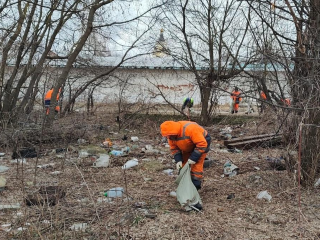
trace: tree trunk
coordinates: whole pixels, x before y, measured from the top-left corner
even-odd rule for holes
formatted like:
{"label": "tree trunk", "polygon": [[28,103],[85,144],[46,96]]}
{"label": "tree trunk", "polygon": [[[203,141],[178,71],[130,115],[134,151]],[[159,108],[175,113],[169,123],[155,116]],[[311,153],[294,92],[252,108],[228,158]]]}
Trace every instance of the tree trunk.
{"label": "tree trunk", "polygon": [[23,10],[22,7],[22,3],[18,1],[18,4],[19,18],[17,22],[17,26],[15,30],[5,46],[3,48],[1,61],[0,70],[0,80],[1,80],[0,84],[2,88],[4,87],[3,92],[0,92],[0,102],[2,98],[4,93],[8,92],[9,89],[11,92],[11,83],[6,83],[4,86],[5,69],[7,64],[8,56],[9,58],[9,53],[13,45],[21,32],[24,20],[26,16],[27,9],[29,8],[29,4],[28,2],[25,6]]}
{"label": "tree trunk", "polygon": [[58,79],[57,79],[55,87],[53,91],[51,101],[50,112],[47,119],[46,120],[46,124],[47,126],[51,126],[53,122],[54,118],[54,107],[56,103],[56,98],[59,89],[66,81],[70,71],[73,67],[73,65],[75,61],[91,33],[93,29],[93,24],[95,16],[96,11],[102,6],[107,4],[113,1],[113,0],[108,1],[99,3],[99,0],[95,0],[91,7],[89,11],[86,27],[85,31],[84,32],[79,39],[76,45],[75,46],[74,50],[69,56],[66,65],[62,71],[62,72]]}
{"label": "tree trunk", "polygon": [[93,97],[94,89],[89,89],[89,91],[87,101],[87,113],[88,115],[93,114],[93,108],[94,104],[93,101]]}
{"label": "tree trunk", "polygon": [[210,98],[211,90],[211,88],[205,87],[201,89],[200,88],[201,96],[202,107],[201,110],[200,123],[205,126],[206,125],[207,125],[210,119],[210,116],[208,114],[208,106]]}
{"label": "tree trunk", "polygon": [[[17,113],[18,112],[22,111],[29,101],[29,99],[33,91],[34,86],[38,78],[40,78],[42,74],[45,62],[47,58],[47,56],[53,45],[55,41],[57,36],[67,20],[71,18],[72,14],[69,14],[67,10],[66,13],[61,12],[59,23],[58,21],[57,25],[52,34],[47,40],[48,41],[46,46],[39,60],[32,71],[32,75],[30,80],[29,85],[24,97],[19,106],[17,109]],[[45,27],[45,29],[49,27],[52,20],[51,19],[52,15],[50,14],[47,19],[48,23]],[[66,0],[65,0],[63,4],[63,8],[64,10],[66,4]],[[57,97],[56,96],[58,92],[58,89],[57,88],[56,93],[53,97]],[[43,34],[42,36],[37,40],[43,39]],[[54,108],[50,110],[52,111],[54,115]],[[51,103],[54,104],[56,103]]]}
{"label": "tree trunk", "polygon": [[318,125],[308,124],[306,125],[302,125],[301,144],[301,162],[302,184],[305,186],[311,186],[314,184],[317,177],[320,172],[320,126]]}
{"label": "tree trunk", "polygon": [[[320,100],[319,93],[319,72],[320,63],[319,54],[320,48],[319,44],[320,40],[320,18],[319,14],[320,4],[320,0],[310,0],[310,9],[307,23],[304,22],[296,18],[293,11],[290,11],[296,24],[297,32],[297,40],[295,62],[293,76],[290,80],[291,90],[294,106],[302,109],[293,113],[293,120],[291,124],[286,126],[288,135],[286,134],[287,141],[295,142],[295,134],[299,128],[301,122],[306,125],[302,125],[301,148],[301,156],[302,184],[305,186],[309,186],[313,185],[319,171],[320,149],[320,115],[319,104]],[[302,39],[302,32],[304,37]]]}

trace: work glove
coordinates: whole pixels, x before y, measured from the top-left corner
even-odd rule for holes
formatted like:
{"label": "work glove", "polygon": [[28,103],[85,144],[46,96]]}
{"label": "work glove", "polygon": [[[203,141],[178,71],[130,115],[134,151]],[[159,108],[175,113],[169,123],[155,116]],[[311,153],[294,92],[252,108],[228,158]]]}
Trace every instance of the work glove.
{"label": "work glove", "polygon": [[182,161],[180,161],[176,163],[176,167],[178,171],[179,170],[182,168]]}
{"label": "work glove", "polygon": [[191,165],[196,163],[196,162],[190,159],[188,159],[188,163],[191,164]]}

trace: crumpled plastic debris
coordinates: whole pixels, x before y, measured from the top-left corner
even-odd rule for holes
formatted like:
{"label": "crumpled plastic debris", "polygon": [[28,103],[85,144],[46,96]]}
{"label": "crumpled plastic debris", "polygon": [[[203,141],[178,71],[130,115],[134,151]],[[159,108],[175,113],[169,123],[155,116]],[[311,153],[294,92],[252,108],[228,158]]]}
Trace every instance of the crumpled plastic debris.
{"label": "crumpled plastic debris", "polygon": [[112,147],[113,144],[112,141],[108,138],[107,137],[103,143],[103,146],[106,147]]}

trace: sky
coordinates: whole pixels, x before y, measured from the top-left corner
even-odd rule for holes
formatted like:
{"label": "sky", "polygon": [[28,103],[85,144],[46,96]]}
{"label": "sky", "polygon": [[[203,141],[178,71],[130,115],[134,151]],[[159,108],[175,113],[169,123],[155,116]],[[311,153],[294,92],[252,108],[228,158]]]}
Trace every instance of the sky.
{"label": "sky", "polygon": [[[122,56],[125,50],[145,31],[152,27],[141,39],[136,45],[140,47],[131,50],[131,56],[138,53],[152,51],[155,43],[159,37],[159,32],[161,28],[165,28],[164,35],[166,40],[173,50],[181,51],[179,43],[184,38],[181,34],[177,36],[179,41],[173,37],[177,32],[173,24],[181,24],[181,18],[179,18],[179,12],[172,14],[169,12],[159,15],[159,22],[153,22],[153,18],[158,12],[155,10],[138,20],[129,23],[121,24],[115,24],[111,26],[104,26],[107,24],[126,21],[135,17],[146,11],[153,4],[159,3],[161,0],[154,1],[140,0],[129,0],[125,1],[114,1],[98,10],[94,24],[95,27],[92,35],[88,40],[88,45],[84,47],[83,54],[92,49],[95,41],[99,50],[107,52],[110,51],[111,56]],[[77,42],[83,31],[83,25],[86,21],[80,19],[85,19],[89,12],[84,10],[81,14],[77,14],[68,21],[61,32],[58,36],[51,50],[61,56],[66,56],[73,50],[73,46]],[[12,6],[1,13],[0,27],[7,28],[17,22],[17,15],[16,2],[11,0]],[[240,32],[244,25],[241,18],[248,9],[248,3],[234,1],[232,8],[236,9],[240,3],[242,7],[239,15],[232,25],[232,31],[239,30]],[[222,20],[221,13],[227,1],[213,1],[215,5],[214,19],[216,19],[216,26],[219,32],[219,24]],[[190,38],[192,43],[193,48],[197,48],[203,53],[208,52],[207,46],[196,38]],[[192,22],[187,24],[187,28],[188,34],[196,34],[206,36],[206,32],[197,30],[191,26]],[[261,24],[256,18],[252,18],[251,24],[251,28],[256,31],[261,30]],[[290,34],[288,24],[275,24],[278,29]],[[225,32],[225,41],[232,41],[233,32]],[[56,10],[52,16],[57,20],[60,18],[60,11]],[[200,9],[198,2],[199,1],[195,0],[189,3],[194,4],[196,10]],[[246,40],[248,46],[252,46],[250,38],[253,37],[248,35]],[[199,21],[198,25],[204,24],[202,27],[205,29],[205,23]],[[50,8],[43,8],[44,15]],[[200,19],[196,16],[193,22],[197,22]],[[39,16],[39,9],[37,9],[35,16]],[[168,23],[168,16],[174,23]],[[45,0],[44,3],[48,5],[51,1]],[[266,17],[270,17],[270,12],[266,12]],[[179,3],[179,1],[169,1],[172,3]],[[0,30],[2,36],[4,32]],[[73,1],[68,2],[70,5]],[[49,31],[53,32],[53,28]]]}

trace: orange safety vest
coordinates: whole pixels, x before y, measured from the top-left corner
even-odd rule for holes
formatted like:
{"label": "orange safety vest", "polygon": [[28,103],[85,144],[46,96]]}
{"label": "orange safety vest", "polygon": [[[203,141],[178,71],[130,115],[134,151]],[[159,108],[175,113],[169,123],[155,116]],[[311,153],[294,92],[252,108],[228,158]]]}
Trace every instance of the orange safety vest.
{"label": "orange safety vest", "polygon": [[233,91],[231,95],[231,97],[233,100],[233,101],[237,103],[237,99],[238,101],[238,103],[243,100],[241,99],[243,98],[239,97],[241,93],[240,91]]}
{"label": "orange safety vest", "polygon": [[[52,95],[53,91],[53,88],[51,89],[47,92],[45,96],[45,100],[51,100]],[[59,96],[61,91],[61,88],[60,88],[58,93],[57,96],[56,100],[58,101],[59,100]]]}

